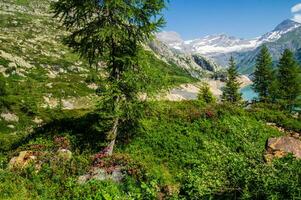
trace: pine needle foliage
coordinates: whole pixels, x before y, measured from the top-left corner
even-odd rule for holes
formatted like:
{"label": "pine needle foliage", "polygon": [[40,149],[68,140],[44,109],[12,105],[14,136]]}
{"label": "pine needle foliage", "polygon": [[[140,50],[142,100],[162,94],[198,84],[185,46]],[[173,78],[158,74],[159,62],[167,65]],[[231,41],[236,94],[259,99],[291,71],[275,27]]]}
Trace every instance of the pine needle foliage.
{"label": "pine needle foliage", "polygon": [[225,87],[223,88],[222,101],[232,103],[239,103],[242,99],[242,95],[239,91],[240,87],[240,84],[238,80],[238,76],[239,76],[237,68],[235,61],[233,57],[231,57],[229,61],[229,67],[227,71],[227,78]]}
{"label": "pine needle foliage", "polygon": [[55,16],[59,18],[62,24],[70,33],[64,40],[64,43],[89,61],[90,65],[95,67],[97,72],[100,68],[100,73],[105,77],[102,82],[102,100],[99,105],[100,124],[97,128],[101,131],[107,132],[107,139],[110,144],[107,147],[108,154],[112,154],[119,127],[135,118],[133,115],[139,113],[136,109],[139,102],[139,93],[145,88],[147,77],[144,77],[143,68],[144,49],[142,45],[152,38],[154,32],[164,25],[164,20],[161,14],[162,9],[165,8],[165,0],[59,0],[51,5]]}
{"label": "pine needle foliage", "polygon": [[256,62],[256,66],[254,74],[254,82],[253,87],[254,91],[258,93],[259,95],[259,100],[263,102],[267,102],[272,99],[273,93],[273,85],[275,80],[275,76],[273,71],[272,58],[267,47],[265,45],[261,48],[260,52],[257,57]]}
{"label": "pine needle foliage", "polygon": [[290,50],[286,49],[282,55],[279,62],[278,67],[277,81],[278,91],[278,100],[288,111],[292,111],[295,106],[297,106],[298,102],[298,98],[301,94],[300,68],[300,67],[292,52]]}

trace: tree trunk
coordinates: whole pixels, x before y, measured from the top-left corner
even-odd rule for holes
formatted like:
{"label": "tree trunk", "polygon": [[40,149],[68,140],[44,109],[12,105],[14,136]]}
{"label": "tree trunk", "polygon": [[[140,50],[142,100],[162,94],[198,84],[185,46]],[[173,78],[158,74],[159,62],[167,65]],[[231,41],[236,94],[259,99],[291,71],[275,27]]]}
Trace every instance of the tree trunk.
{"label": "tree trunk", "polygon": [[113,152],[116,139],[112,140],[106,148],[107,148],[106,152],[105,153],[106,156],[112,156]]}
{"label": "tree trunk", "polygon": [[117,117],[114,122],[114,124],[112,128],[107,137],[107,140],[111,142],[107,145],[105,153],[106,156],[111,156],[113,153],[114,148],[117,135],[119,120],[119,118]]}
{"label": "tree trunk", "polygon": [[[108,134],[106,139],[110,142],[109,143],[105,149],[105,155],[107,156],[111,156],[113,153],[114,148],[118,132],[119,120],[120,120],[118,114],[114,120],[113,126],[109,133]],[[115,83],[119,81],[120,77],[120,71],[115,59],[116,53],[116,44],[113,37],[111,39],[111,56],[112,58],[111,63],[112,69],[110,77],[112,78],[113,84],[115,81]],[[118,112],[119,108],[120,98],[120,96],[118,96],[113,98],[114,106],[113,113],[114,113]]]}

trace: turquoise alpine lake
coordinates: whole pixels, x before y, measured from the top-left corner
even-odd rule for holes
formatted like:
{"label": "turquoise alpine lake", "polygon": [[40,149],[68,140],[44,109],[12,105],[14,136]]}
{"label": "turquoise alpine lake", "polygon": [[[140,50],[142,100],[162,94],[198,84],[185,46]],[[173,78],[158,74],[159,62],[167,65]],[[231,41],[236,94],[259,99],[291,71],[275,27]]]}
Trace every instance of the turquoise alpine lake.
{"label": "turquoise alpine lake", "polygon": [[252,85],[249,85],[245,87],[240,90],[240,91],[242,94],[242,96],[245,101],[251,101],[257,98],[258,98],[258,94],[252,89]]}
{"label": "turquoise alpine lake", "polygon": [[[183,99],[189,100],[193,100],[197,99],[197,92],[193,91],[188,91],[182,88],[176,88],[172,90],[171,89],[170,93],[175,95],[179,95],[179,96],[183,97]],[[252,85],[248,85],[248,86],[241,88],[240,91],[242,94],[243,100],[251,102],[253,100],[257,98],[258,98],[258,94],[252,89]]]}

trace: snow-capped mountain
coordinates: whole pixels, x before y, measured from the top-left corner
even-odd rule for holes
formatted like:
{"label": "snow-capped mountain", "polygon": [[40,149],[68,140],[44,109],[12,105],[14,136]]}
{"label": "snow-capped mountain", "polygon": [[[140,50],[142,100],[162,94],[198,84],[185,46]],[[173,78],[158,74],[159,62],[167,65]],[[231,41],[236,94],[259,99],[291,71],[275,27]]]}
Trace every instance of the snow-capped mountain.
{"label": "snow-capped mountain", "polygon": [[181,38],[179,34],[175,32],[162,32],[157,35],[158,39],[168,45],[168,46],[181,52],[190,53],[196,53],[213,58],[217,56],[222,54],[222,55],[234,52],[241,52],[253,50],[255,49],[264,43],[277,41],[283,35],[289,32],[294,30],[299,27],[301,27],[301,24],[289,19],[279,24],[273,31],[267,33],[262,36],[252,39],[242,39],[227,35],[223,34],[207,36],[203,38],[193,40],[185,41]]}
{"label": "snow-capped mountain", "polygon": [[246,40],[225,35],[226,34],[219,34],[221,35],[217,35],[207,36],[203,38],[184,42],[186,49],[191,49],[189,50],[193,53],[198,53],[203,55],[207,55],[207,56],[224,53],[229,53],[235,51],[242,51],[246,50],[251,49],[257,46],[257,40]]}
{"label": "snow-capped mountain", "polygon": [[277,40],[281,38],[281,36],[296,29],[296,28],[301,27],[301,24],[292,20],[288,19],[279,24],[273,31],[265,34],[261,37],[259,38],[258,43],[261,44],[267,42],[272,42]]}

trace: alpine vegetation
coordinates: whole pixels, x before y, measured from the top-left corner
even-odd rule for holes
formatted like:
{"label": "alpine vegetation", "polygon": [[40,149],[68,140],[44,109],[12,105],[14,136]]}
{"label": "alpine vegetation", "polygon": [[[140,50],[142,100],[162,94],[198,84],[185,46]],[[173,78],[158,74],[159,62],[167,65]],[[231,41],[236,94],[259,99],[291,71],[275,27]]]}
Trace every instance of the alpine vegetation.
{"label": "alpine vegetation", "polygon": [[[217,24],[200,10],[214,11],[209,1],[118,0],[1,0],[0,6],[0,199],[53,200],[93,199],[108,200],[157,200],[242,199],[301,199],[301,74],[300,59],[301,55],[300,24],[291,20],[286,20],[270,32],[254,39],[241,39],[220,34],[193,40],[183,40],[178,33],[167,31],[174,29],[187,35],[210,33],[210,26],[223,32],[228,28]],[[232,10],[242,5],[238,2],[220,1],[223,10],[217,14],[232,28],[239,20],[225,20],[233,15],[224,16],[224,11],[238,14],[244,8]],[[277,13],[291,3],[274,1],[265,12]],[[263,23],[257,23],[257,16],[245,14],[249,19],[255,21],[256,31]],[[254,0],[243,3],[255,6]],[[234,29],[237,36],[243,33],[238,29]],[[195,25],[205,19],[203,26]],[[199,28],[195,34],[192,25]],[[268,5],[263,0],[260,5]]]}

